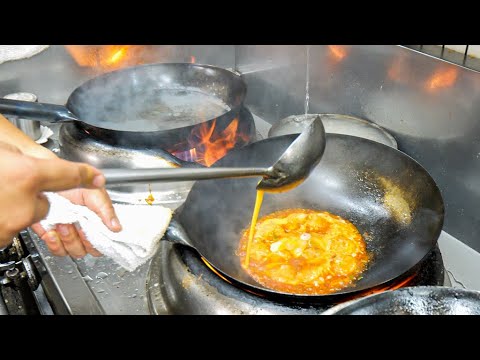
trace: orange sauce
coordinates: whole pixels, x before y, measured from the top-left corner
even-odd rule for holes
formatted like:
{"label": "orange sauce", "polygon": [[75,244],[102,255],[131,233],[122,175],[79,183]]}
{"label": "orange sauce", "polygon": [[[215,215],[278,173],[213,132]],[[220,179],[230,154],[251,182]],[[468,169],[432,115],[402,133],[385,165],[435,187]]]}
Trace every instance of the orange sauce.
{"label": "orange sauce", "polygon": [[155,199],[151,191],[151,186],[149,183],[148,187],[149,185],[149,194],[147,198],[145,198],[145,200],[148,205],[152,205],[155,200]]}
{"label": "orange sauce", "polygon": [[263,197],[263,193],[257,193],[257,198],[250,228],[243,231],[237,254],[241,260],[241,264],[245,271],[262,285],[276,291],[299,294],[318,295],[332,293],[351,285],[360,278],[369,260],[364,239],[353,224],[347,220],[325,211],[319,211],[307,209],[286,209],[272,213],[257,220]]}
{"label": "orange sauce", "polygon": [[248,240],[246,248],[246,253],[245,258],[244,265],[247,269],[249,266],[249,261],[250,257],[251,245],[255,233],[255,229],[258,217],[263,199],[264,191],[260,190],[257,191],[257,192],[255,205],[250,228],[249,233]]}

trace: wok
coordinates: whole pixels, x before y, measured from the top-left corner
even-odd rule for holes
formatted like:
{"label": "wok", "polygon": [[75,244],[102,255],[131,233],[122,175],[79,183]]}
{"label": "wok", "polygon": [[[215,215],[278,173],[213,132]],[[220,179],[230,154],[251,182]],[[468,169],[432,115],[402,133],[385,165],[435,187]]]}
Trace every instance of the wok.
{"label": "wok", "polygon": [[480,293],[479,291],[448,287],[436,286],[419,286],[417,287],[407,287],[395,290],[391,290],[371,295],[334,306],[323,313],[323,315],[480,315]]}
{"label": "wok", "polygon": [[238,114],[246,94],[246,86],[240,75],[225,69],[213,66],[185,63],[159,63],[127,68],[110,72],[89,80],[74,90],[69,97],[65,106],[6,99],[0,99],[0,113],[19,116],[26,119],[41,120],[55,122],[72,122],[83,131],[116,145],[157,145],[165,142],[174,144],[185,140],[197,124],[216,121],[215,126],[222,131]]}
{"label": "wok", "polygon": [[[232,283],[260,295],[283,300],[303,302],[333,302],[366,290],[372,290],[386,285],[414,270],[435,246],[443,225],[444,207],[440,191],[426,170],[414,160],[400,151],[379,143],[353,136],[337,134],[326,134],[326,147],[323,157],[304,183],[289,191],[282,193],[265,193],[260,217],[277,210],[288,208],[307,208],[329,211],[351,221],[365,237],[371,260],[361,279],[352,286],[332,294],[312,295],[284,293],[271,290],[258,283],[244,271],[236,254],[242,231],[249,226],[255,202],[257,179],[224,179],[198,181],[193,186],[185,202],[176,212],[166,233],[165,239],[193,248],[211,265]],[[265,139],[232,151],[212,166],[267,166],[275,161],[298,135],[294,134]],[[396,194],[399,206],[405,208],[407,200],[410,214],[407,222],[397,213],[392,192]],[[385,178],[391,185],[385,186]]]}

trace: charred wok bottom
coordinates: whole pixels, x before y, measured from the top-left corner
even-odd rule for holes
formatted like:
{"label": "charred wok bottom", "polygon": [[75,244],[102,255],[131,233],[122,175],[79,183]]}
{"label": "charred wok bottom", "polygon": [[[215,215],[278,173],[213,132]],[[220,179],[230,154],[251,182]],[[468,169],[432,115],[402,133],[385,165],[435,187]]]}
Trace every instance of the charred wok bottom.
{"label": "charred wok bottom", "polygon": [[166,311],[171,314],[216,314],[220,313],[237,314],[256,314],[260,313],[277,314],[318,314],[339,303],[377,292],[408,286],[437,285],[446,285],[446,279],[442,256],[439,249],[436,245],[419,264],[409,272],[378,288],[373,288],[349,297],[335,297],[335,301],[310,302],[306,303],[280,298],[272,298],[265,295],[252,293],[249,289],[245,289],[217,272],[204,261],[195,251],[180,245],[174,245],[166,242],[160,245],[159,253],[152,261],[148,280],[149,284],[162,284],[162,286],[148,286],[148,295],[151,309],[153,313],[164,313],[166,306]]}

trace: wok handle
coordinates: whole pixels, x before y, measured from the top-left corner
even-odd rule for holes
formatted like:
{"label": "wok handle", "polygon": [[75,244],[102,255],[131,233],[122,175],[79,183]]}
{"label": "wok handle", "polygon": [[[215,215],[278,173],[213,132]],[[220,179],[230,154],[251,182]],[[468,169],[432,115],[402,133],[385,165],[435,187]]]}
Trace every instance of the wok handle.
{"label": "wok handle", "polygon": [[269,169],[265,168],[150,168],[146,169],[101,169],[106,179],[106,185],[122,184],[167,181],[188,181],[212,179],[225,178],[235,178],[265,176],[269,174]]}
{"label": "wok handle", "polygon": [[33,120],[55,122],[59,122],[78,121],[79,119],[64,106],[60,105],[51,104],[9,99],[0,98],[0,113],[6,115],[12,115],[27,119]]}
{"label": "wok handle", "polygon": [[172,218],[166,231],[165,234],[162,238],[162,240],[166,240],[170,242],[183,245],[195,249],[195,248],[192,244],[192,242],[185,230],[178,220]]}

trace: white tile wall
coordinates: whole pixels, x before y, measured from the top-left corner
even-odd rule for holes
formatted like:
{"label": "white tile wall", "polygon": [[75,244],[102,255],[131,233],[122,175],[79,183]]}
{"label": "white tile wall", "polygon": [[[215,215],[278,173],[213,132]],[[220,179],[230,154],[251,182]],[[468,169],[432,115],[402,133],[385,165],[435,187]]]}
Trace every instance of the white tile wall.
{"label": "white tile wall", "polygon": [[[468,51],[468,55],[471,56],[478,58],[480,58],[480,45],[469,45]],[[459,52],[463,54],[465,52],[466,46],[467,45],[445,45],[445,47],[455,51]]]}
{"label": "white tile wall", "polygon": [[464,54],[464,53],[466,49],[466,45],[445,45],[445,47],[461,53]]}

